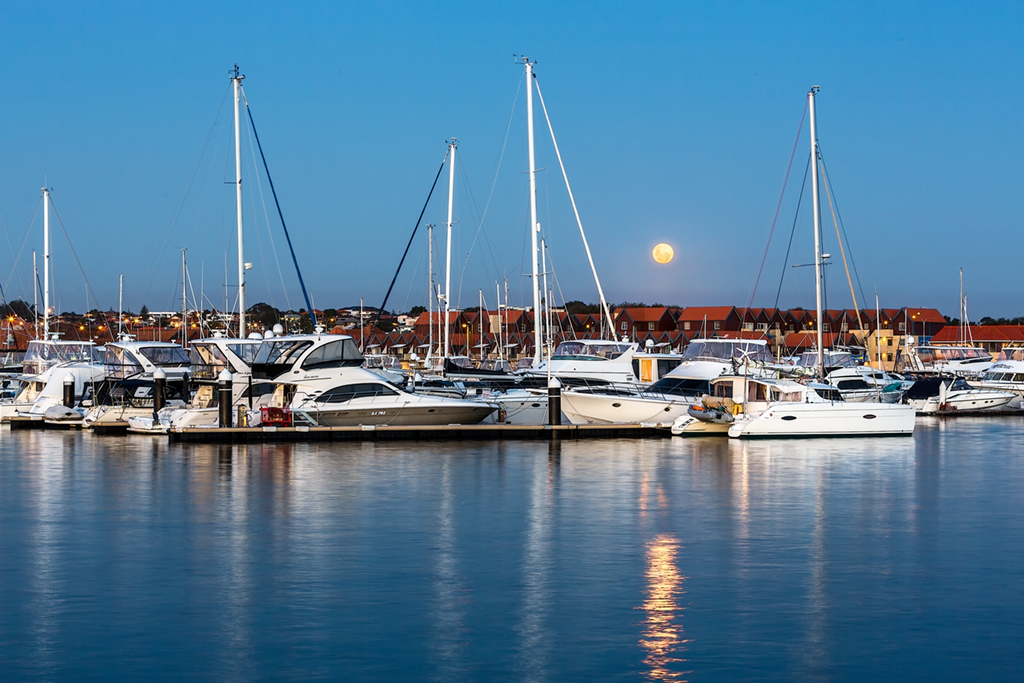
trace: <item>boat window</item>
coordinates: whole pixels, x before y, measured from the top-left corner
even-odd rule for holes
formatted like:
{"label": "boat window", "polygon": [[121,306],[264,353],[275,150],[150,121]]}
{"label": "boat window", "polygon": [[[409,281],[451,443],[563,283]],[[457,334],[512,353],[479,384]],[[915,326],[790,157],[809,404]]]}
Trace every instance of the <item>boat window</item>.
{"label": "boat window", "polygon": [[157,366],[169,366],[174,367],[189,366],[191,362],[189,356],[181,346],[161,346],[159,347],[142,347],[140,350],[141,354]]}
{"label": "boat window", "polygon": [[733,398],[733,386],[732,382],[719,382],[714,385],[714,396],[725,398]]}
{"label": "boat window", "polygon": [[847,380],[841,380],[837,382],[837,387],[841,390],[850,390],[871,389],[872,387],[864,381],[859,379],[851,379]]}
{"label": "boat window", "polygon": [[842,402],[843,400],[841,393],[837,389],[821,387],[814,387],[814,391],[822,398],[828,401],[837,402]]}
{"label": "boat window", "polygon": [[323,392],[316,400],[320,403],[340,403],[359,398],[382,396],[396,396],[399,392],[385,384],[375,383],[360,383],[344,385]]}
{"label": "boat window", "polygon": [[261,344],[257,343],[238,343],[227,345],[228,350],[232,352],[248,365],[251,365],[255,359]]}
{"label": "boat window", "polygon": [[757,382],[749,382],[747,390],[747,401],[765,401],[766,397],[765,386]]}
{"label": "boat window", "polygon": [[364,360],[353,340],[348,338],[330,341],[312,350],[303,362],[302,367],[306,369],[318,367],[360,366]]}
{"label": "boat window", "polygon": [[660,380],[649,387],[644,393],[656,393],[686,396],[698,396],[706,393],[710,393],[710,386],[707,380],[668,377]]}
{"label": "boat window", "polygon": [[132,353],[126,349],[116,346],[108,346],[106,349],[104,362],[107,367],[107,372],[108,376],[116,378],[125,378],[142,372],[142,365]]}
{"label": "boat window", "polygon": [[663,377],[682,362],[682,358],[674,358],[670,359],[657,359],[659,377]]}
{"label": "boat window", "polygon": [[1020,373],[1017,373],[1013,375],[1013,380],[1011,381],[1020,382],[1024,382],[1024,374]]}

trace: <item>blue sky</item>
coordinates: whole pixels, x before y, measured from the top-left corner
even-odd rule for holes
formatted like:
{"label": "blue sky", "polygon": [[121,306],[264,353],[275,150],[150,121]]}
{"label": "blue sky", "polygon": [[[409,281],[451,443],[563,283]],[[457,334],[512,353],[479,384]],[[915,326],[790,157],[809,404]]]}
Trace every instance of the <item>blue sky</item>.
{"label": "blue sky", "polygon": [[[318,307],[381,301],[451,136],[459,138],[453,268],[462,305],[475,306],[479,288],[493,307],[495,280],[508,277],[511,304],[528,300],[525,96],[514,52],[533,60],[608,299],[684,304],[745,304],[751,297],[809,88],[817,83],[819,138],[864,293],[879,292],[883,306],[932,306],[956,316],[959,267],[963,266],[972,317],[1024,314],[1021,295],[1024,63],[1024,5],[1017,3],[571,3],[82,3],[5,3],[0,30],[0,272],[7,297],[31,299],[31,249],[42,250],[39,188],[46,182],[100,308],[116,307],[118,274],[125,273],[125,307],[174,308],[180,297],[180,248],[186,248],[195,292],[223,305],[226,260],[229,283],[235,280],[233,168],[228,70],[237,61],[308,287]],[[245,210],[250,300],[300,308],[302,302],[265,179],[260,196],[247,149]],[[595,301],[597,296],[543,120],[538,117],[539,213],[551,247],[561,298]],[[754,305],[773,306],[784,270],[779,306],[814,306],[811,270],[788,268],[785,256],[809,145],[805,123]],[[56,299],[65,311],[93,306],[64,238],[55,228]],[[415,243],[389,306],[401,310],[426,301],[426,232]],[[813,259],[810,213],[804,201],[789,265]],[[829,273],[829,305],[852,305],[841,265]],[[444,174],[423,221],[443,226],[447,188]],[[671,265],[655,266],[649,251],[662,240],[677,250]],[[839,260],[831,216],[825,205],[826,248]]]}

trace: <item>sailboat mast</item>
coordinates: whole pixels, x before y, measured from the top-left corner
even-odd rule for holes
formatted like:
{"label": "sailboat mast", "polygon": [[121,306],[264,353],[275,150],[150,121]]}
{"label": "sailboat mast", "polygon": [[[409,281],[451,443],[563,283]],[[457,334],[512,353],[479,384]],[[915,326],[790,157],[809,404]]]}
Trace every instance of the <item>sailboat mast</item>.
{"label": "sailboat mast", "polygon": [[447,358],[450,354],[450,324],[449,313],[450,309],[451,259],[453,216],[454,182],[456,146],[457,139],[453,138],[449,145],[449,187],[447,217],[447,243],[445,283],[445,296],[444,347],[444,357]]}
{"label": "sailboat mast", "polygon": [[538,235],[540,228],[537,218],[536,191],[536,177],[533,100],[533,64],[528,59],[524,58],[527,86],[527,107],[530,207],[531,261],[533,300],[534,334],[534,367],[539,365],[542,358],[543,336],[543,327],[540,296],[540,286],[538,268]]}
{"label": "sailboat mast", "polygon": [[433,260],[432,251],[433,239],[432,235],[434,226],[429,223],[427,227],[428,233],[428,310],[429,332],[429,342],[427,354],[427,359],[431,358],[434,347],[434,330],[433,307],[433,301],[435,294],[433,280]]}
{"label": "sailboat mast", "polygon": [[500,284],[496,280],[496,298],[497,306],[496,311],[498,315],[497,344],[498,342],[498,360],[500,361],[504,360],[503,334],[501,313],[502,309],[500,289]]}
{"label": "sailboat mast", "polygon": [[49,312],[50,308],[49,301],[50,267],[51,250],[50,241],[49,210],[49,193],[48,189],[42,187],[44,208],[44,247],[43,302],[44,309],[43,316],[43,328],[44,338],[49,338]]}
{"label": "sailboat mast", "polygon": [[542,297],[541,302],[544,313],[545,336],[545,347],[550,357],[552,343],[551,338],[551,327],[550,306],[547,273],[547,263],[546,259],[547,249],[545,240],[542,237],[540,241],[541,257],[541,261]]}
{"label": "sailboat mast", "polygon": [[242,202],[242,187],[240,137],[240,94],[241,82],[245,75],[239,75],[239,67],[235,64],[232,80],[234,96],[234,131],[235,153],[236,187],[236,205],[238,268],[239,338],[246,338],[245,303],[245,268],[243,242]]}
{"label": "sailboat mast", "polygon": [[480,350],[480,357],[481,363],[484,359],[483,340],[483,305],[482,288],[479,292],[478,319],[478,324],[479,340],[478,342]]}
{"label": "sailboat mast", "polygon": [[182,314],[182,344],[183,348],[187,348],[188,337],[187,334],[187,305],[186,282],[187,277],[186,262],[186,249],[182,248],[181,252],[182,258],[183,287],[182,292]]}
{"label": "sailboat mast", "polygon": [[820,212],[819,180],[818,171],[818,142],[816,130],[815,96],[820,87],[814,85],[808,94],[812,163],[813,168],[812,179],[815,256],[815,267],[817,330],[817,363],[819,379],[824,379],[823,332],[822,290],[822,266]]}
{"label": "sailboat mast", "polygon": [[33,325],[36,339],[37,337],[38,340],[40,331],[39,326],[38,299],[38,289],[37,285],[38,281],[37,255],[34,249],[32,253],[33,267],[33,301],[34,323]]}
{"label": "sailboat mast", "polygon": [[123,280],[124,274],[119,274],[119,291],[118,330],[119,339],[124,330],[123,323]]}

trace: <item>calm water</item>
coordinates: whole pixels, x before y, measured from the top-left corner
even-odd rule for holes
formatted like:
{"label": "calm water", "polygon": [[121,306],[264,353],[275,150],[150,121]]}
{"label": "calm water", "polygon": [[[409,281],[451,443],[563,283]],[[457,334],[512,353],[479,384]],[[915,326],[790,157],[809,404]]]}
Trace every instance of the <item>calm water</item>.
{"label": "calm water", "polygon": [[158,439],[0,431],[0,679],[15,680],[554,680],[1022,680],[1024,669],[1024,419],[922,421],[914,438],[753,442],[679,439],[548,443],[327,444],[232,447],[177,446]]}

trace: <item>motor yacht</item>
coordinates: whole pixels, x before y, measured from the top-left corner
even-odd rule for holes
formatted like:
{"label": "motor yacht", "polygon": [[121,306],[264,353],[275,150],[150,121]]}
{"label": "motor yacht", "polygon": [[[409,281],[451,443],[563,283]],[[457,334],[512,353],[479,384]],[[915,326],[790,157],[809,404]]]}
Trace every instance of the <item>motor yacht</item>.
{"label": "motor yacht", "polygon": [[497,409],[493,404],[409,393],[384,380],[381,376],[361,367],[364,359],[351,336],[346,335],[316,334],[296,335],[264,340],[252,364],[253,380],[267,380],[259,386],[274,389],[269,395],[261,388],[269,408],[288,408],[294,418],[318,426],[478,424]]}
{"label": "motor yacht", "polygon": [[976,388],[970,385],[962,376],[930,376],[918,379],[905,393],[903,400],[920,414],[940,414],[961,411],[980,411],[1006,409],[1017,398],[1017,394],[1009,391]]}
{"label": "motor yacht", "polygon": [[704,395],[673,422],[671,428],[672,434],[685,436],[717,434],[725,436],[734,421],[759,415],[773,402],[802,400],[807,387],[789,379],[776,379],[745,376],[724,376],[710,381],[710,393]]}

